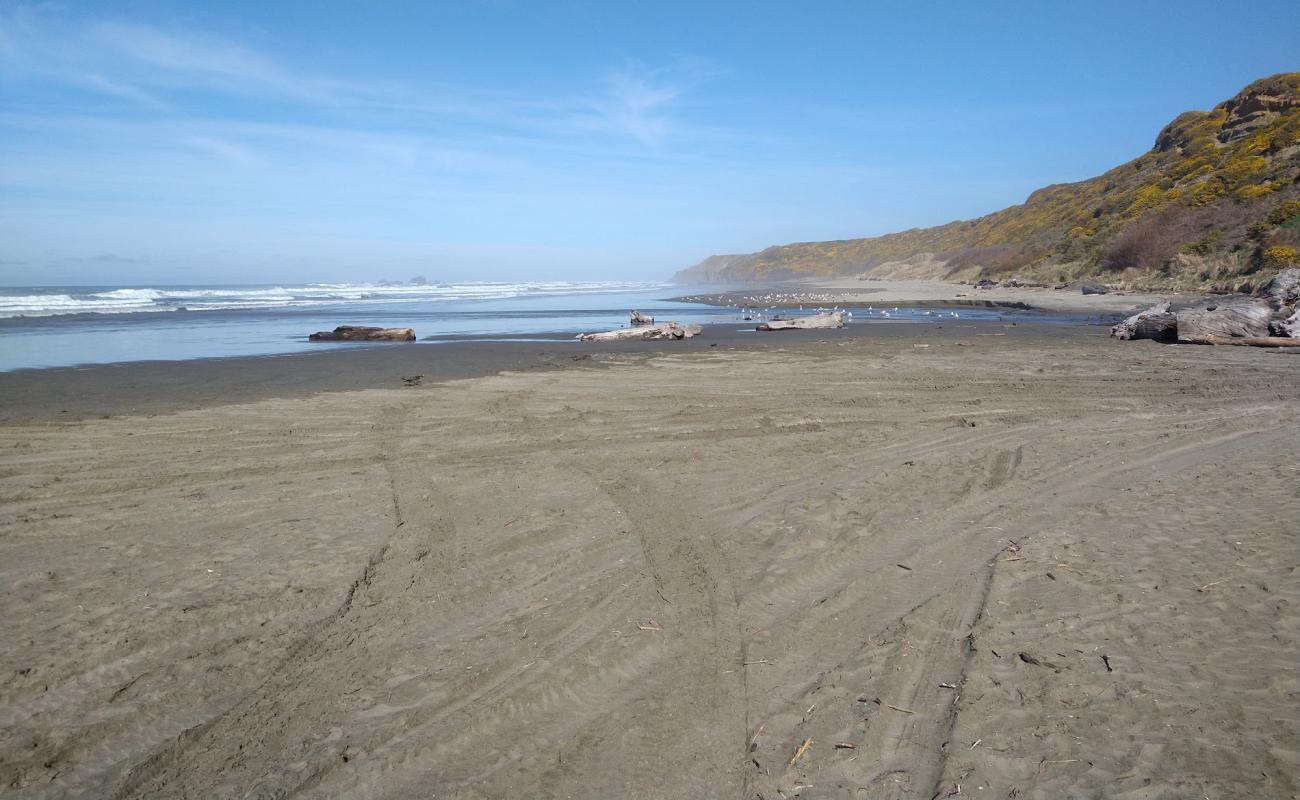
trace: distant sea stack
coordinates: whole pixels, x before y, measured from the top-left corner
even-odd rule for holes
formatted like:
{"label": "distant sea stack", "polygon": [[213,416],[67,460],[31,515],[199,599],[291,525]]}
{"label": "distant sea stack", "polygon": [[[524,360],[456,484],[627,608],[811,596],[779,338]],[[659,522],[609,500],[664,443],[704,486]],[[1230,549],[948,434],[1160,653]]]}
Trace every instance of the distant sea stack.
{"label": "distant sea stack", "polygon": [[1184,112],[1159,132],[1151,151],[1098,177],[1075,183],[1052,185],[1033,192],[1026,202],[979,218],[869,238],[775,246],[754,254],[712,256],[674,276],[680,282],[747,282],[860,275],[864,278],[1007,279],[1056,283],[1092,277],[1119,287],[1249,290],[1265,283],[1275,271],[1300,262],[1300,71],[1259,79],[1209,112]]}

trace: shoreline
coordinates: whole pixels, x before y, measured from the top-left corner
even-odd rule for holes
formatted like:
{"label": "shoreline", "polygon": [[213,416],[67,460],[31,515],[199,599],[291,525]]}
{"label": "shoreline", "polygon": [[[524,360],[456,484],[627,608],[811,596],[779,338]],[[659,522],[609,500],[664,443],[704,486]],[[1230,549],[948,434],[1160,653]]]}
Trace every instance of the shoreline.
{"label": "shoreline", "polygon": [[386,387],[406,388],[405,378],[421,375],[420,385],[488,376],[504,372],[559,368],[575,364],[597,366],[622,359],[716,351],[758,351],[815,348],[824,343],[867,339],[898,344],[927,341],[961,341],[974,332],[1012,332],[1024,336],[1104,335],[1098,325],[1045,322],[1019,315],[1005,321],[957,320],[938,322],[888,322],[854,323],[842,329],[758,333],[746,322],[707,324],[702,335],[681,341],[635,341],[588,343],[542,335],[505,341],[464,338],[384,344],[322,344],[320,351],[168,361],[141,361],[30,369],[0,372],[0,425],[39,421],[54,422],[138,414],[159,414],[202,407]]}
{"label": "shoreline", "polygon": [[786,309],[802,304],[829,303],[850,309],[884,305],[904,307],[957,309],[975,307],[1119,318],[1166,299],[1178,306],[1194,304],[1210,296],[1204,293],[1178,292],[1159,293],[1151,292],[1112,291],[1099,295],[1083,295],[1077,287],[1058,290],[1046,287],[998,287],[983,289],[968,285],[938,281],[868,280],[844,278],[795,284],[775,284],[682,294],[669,299],[678,302],[694,302],[721,305],[749,304],[755,306]]}

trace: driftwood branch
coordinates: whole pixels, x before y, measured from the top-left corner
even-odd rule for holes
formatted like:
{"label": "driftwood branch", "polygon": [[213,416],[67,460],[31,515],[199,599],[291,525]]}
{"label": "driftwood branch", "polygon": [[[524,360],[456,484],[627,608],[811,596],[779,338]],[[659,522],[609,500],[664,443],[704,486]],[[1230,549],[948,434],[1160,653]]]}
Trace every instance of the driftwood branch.
{"label": "driftwood branch", "polygon": [[787,320],[774,320],[770,322],[761,323],[755,327],[757,331],[774,331],[798,329],[821,329],[842,328],[844,324],[844,316],[842,312],[824,312],[814,315],[794,318]]}
{"label": "driftwood branch", "polygon": [[632,310],[630,313],[630,324],[634,326],[653,325],[654,323],[654,318],[647,316],[636,310]]}
{"label": "driftwood branch", "polygon": [[641,326],[605,332],[589,333],[581,334],[577,338],[583,341],[658,340],[678,340],[695,337],[704,331],[701,325],[683,325],[674,321],[651,326]]}

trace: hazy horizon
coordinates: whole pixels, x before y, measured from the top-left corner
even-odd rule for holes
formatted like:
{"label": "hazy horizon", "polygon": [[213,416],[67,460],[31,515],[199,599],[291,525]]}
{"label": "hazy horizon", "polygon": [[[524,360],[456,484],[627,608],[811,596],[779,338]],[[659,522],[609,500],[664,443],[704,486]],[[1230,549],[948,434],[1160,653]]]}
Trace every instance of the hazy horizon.
{"label": "hazy horizon", "polygon": [[[112,10],[0,2],[0,285],[226,285],[427,279],[452,281],[661,280],[711,254],[749,252],[783,242],[854,238],[971,217],[1021,202],[1036,187],[1094,176],[1147,150],[1160,127],[1185,110],[1210,108],[1256,78],[1298,67],[1284,37],[1208,37],[1239,25],[1243,12],[1209,2],[1135,8],[1115,2],[1075,9],[946,3],[921,10],[871,9],[855,4],[625,7],[573,3],[547,8],[502,0],[406,9],[228,4],[215,8],[138,1]],[[1300,29],[1300,5],[1272,1],[1251,7],[1275,31]]]}

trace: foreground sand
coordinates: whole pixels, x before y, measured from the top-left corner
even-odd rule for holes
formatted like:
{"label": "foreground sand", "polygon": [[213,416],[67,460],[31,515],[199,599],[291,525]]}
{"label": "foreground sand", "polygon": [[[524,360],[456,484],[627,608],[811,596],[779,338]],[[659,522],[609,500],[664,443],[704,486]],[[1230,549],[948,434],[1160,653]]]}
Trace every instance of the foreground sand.
{"label": "foreground sand", "polygon": [[214,405],[167,414],[53,423],[35,419],[2,427],[0,783],[14,797],[732,797],[1294,797],[1300,772],[1296,522],[1300,517],[1300,358],[1261,351],[1111,343],[1095,329],[1027,330],[984,326],[879,339],[800,334],[778,349],[608,354],[574,366],[434,384]]}

